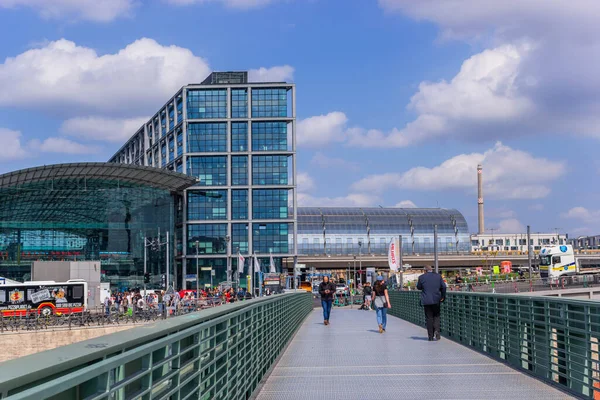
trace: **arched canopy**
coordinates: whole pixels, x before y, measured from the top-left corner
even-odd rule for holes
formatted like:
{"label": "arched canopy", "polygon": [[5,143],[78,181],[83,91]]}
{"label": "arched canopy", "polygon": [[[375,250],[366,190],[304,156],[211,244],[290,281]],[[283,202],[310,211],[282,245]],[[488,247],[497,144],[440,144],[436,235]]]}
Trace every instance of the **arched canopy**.
{"label": "arched canopy", "polygon": [[194,184],[196,179],[183,174],[166,170],[149,167],[114,163],[82,163],[60,164],[29,168],[0,175],[0,188],[17,187],[23,185],[62,179],[92,179],[136,184],[169,191],[181,191]]}

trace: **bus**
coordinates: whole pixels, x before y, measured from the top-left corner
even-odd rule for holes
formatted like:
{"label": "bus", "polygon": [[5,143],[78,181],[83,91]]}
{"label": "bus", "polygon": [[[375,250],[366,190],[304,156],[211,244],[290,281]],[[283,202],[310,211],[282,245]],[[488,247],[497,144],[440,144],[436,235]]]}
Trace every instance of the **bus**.
{"label": "bus", "polygon": [[60,315],[66,313],[80,313],[87,309],[87,305],[88,283],[81,279],[75,279],[65,282],[43,281],[36,281],[14,284],[8,284],[0,285],[0,312],[3,317],[14,316],[24,316],[28,314],[34,313],[46,316],[54,314]]}

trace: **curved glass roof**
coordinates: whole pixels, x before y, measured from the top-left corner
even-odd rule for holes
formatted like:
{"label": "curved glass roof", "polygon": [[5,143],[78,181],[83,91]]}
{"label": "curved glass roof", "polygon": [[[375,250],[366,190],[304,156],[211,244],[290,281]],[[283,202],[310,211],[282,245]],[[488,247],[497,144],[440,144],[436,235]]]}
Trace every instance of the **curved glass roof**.
{"label": "curved glass roof", "polygon": [[194,178],[176,172],[150,167],[112,163],[80,163],[60,164],[30,168],[8,173],[0,176],[0,188],[14,188],[24,185],[51,181],[61,179],[76,179],[89,180],[97,179],[141,185],[164,190],[175,191],[182,191],[196,182]]}
{"label": "curved glass roof", "polygon": [[396,234],[411,231],[415,234],[433,234],[434,225],[438,226],[438,233],[468,233],[468,225],[463,215],[455,209],[395,208],[324,207],[298,207],[298,230],[299,234],[330,234],[386,234]]}

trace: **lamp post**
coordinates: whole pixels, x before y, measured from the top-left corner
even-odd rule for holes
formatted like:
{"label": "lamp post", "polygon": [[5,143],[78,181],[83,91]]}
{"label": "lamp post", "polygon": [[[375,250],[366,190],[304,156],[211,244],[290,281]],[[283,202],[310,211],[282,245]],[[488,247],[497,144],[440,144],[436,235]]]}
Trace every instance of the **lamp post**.
{"label": "lamp post", "polygon": [[231,260],[230,255],[231,254],[230,249],[230,243],[231,239],[230,235],[226,235],[225,239],[227,244],[227,251],[226,249],[227,255],[227,283],[232,282]]}
{"label": "lamp post", "polygon": [[197,240],[195,241],[196,249],[196,295],[197,300],[199,297],[199,241]]}
{"label": "lamp post", "polygon": [[[362,241],[360,240],[358,241],[359,249],[359,270],[362,270],[362,261],[361,257],[362,253],[361,254],[362,248]],[[356,277],[356,265],[354,265],[354,274]],[[356,287],[354,282],[356,281],[353,281],[354,287]]]}

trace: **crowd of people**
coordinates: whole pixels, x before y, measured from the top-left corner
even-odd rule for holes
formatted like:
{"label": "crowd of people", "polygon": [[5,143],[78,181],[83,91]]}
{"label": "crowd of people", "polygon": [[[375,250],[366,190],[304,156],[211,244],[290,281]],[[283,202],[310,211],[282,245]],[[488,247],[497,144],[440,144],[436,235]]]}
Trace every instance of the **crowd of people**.
{"label": "crowd of people", "polygon": [[104,311],[107,315],[112,312],[121,313],[130,313],[146,310],[156,311],[162,314],[166,310],[171,310],[172,312],[187,311],[193,311],[222,304],[244,300],[252,297],[250,293],[244,288],[239,288],[237,291],[233,288],[223,289],[217,287],[213,288],[203,288],[198,292],[194,290],[176,291],[147,291],[145,297],[140,290],[124,291],[115,291],[105,298],[103,304]]}

